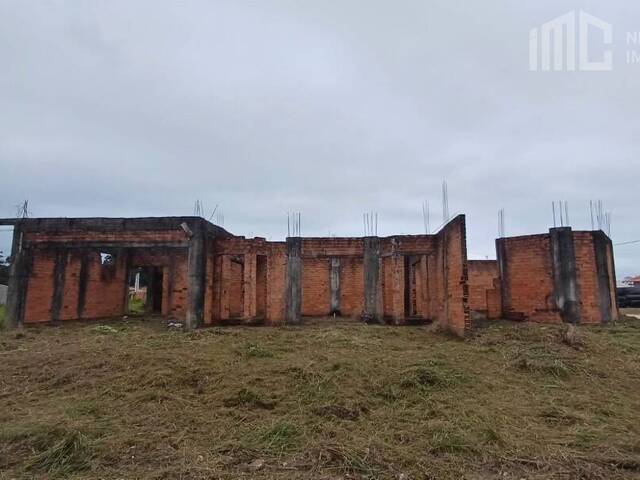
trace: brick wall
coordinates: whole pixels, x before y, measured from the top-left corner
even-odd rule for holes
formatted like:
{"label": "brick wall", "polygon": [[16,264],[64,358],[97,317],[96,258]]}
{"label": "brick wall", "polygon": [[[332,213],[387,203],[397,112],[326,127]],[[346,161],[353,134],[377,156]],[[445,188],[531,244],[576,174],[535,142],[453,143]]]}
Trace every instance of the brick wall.
{"label": "brick wall", "polygon": [[[59,320],[66,320],[82,318],[90,319],[122,315],[126,289],[125,273],[126,268],[124,259],[116,256],[114,265],[102,265],[100,252],[83,252],[62,250],[61,254],[65,265]],[[47,322],[52,320],[52,304],[54,292],[54,272],[56,257],[59,253],[54,249],[42,249],[38,248],[31,251],[31,265],[26,300],[24,321],[28,323]]]}
{"label": "brick wall", "polygon": [[501,290],[500,279],[496,278],[493,283],[493,288],[486,291],[487,317],[489,319],[500,319],[502,316],[502,294]]}
{"label": "brick wall", "polygon": [[[162,315],[185,319],[188,306],[188,232],[181,228],[169,230],[136,231],[129,228],[122,231],[90,231],[86,229],[43,232],[31,230],[26,233],[26,243],[46,252],[33,257],[33,272],[27,297],[27,321],[46,321],[51,319],[57,250],[68,247],[60,319],[76,319],[80,297],[84,298],[83,319],[124,314],[128,268],[151,267],[162,273]],[[466,242],[463,216],[451,221],[438,235],[414,235],[380,238],[378,298],[379,310],[386,319],[394,323],[403,323],[409,319],[435,319],[462,335],[468,327]],[[269,242],[261,238],[248,239],[226,235],[206,240],[204,299],[204,324],[233,321],[250,322],[259,320],[269,324],[282,323],[285,309],[285,279],[287,252],[285,242]],[[364,312],[364,240],[360,238],[303,238],[301,242],[301,287],[302,314],[308,316],[326,316],[331,314],[331,261],[339,261],[339,309],[342,315],[359,318]],[[115,265],[101,265],[99,245],[108,245],[107,251],[116,257]],[[79,286],[85,276],[84,297]]]}
{"label": "brick wall", "polygon": [[[574,231],[573,235],[576,260],[576,275],[579,288],[580,302],[581,323],[588,324],[599,324],[608,319],[603,319],[603,314],[611,316],[608,321],[618,319],[617,302],[615,295],[616,288],[615,271],[613,264],[613,254],[611,241],[601,232]],[[600,273],[597,261],[596,252],[597,248],[603,248],[604,261],[602,267],[605,271]],[[603,273],[607,278],[601,285],[599,277]]]}
{"label": "brick wall", "polygon": [[436,250],[434,280],[433,284],[438,286],[436,290],[438,301],[436,308],[435,317],[441,325],[459,336],[464,336],[471,328],[468,301],[468,274],[466,240],[466,227],[464,215],[459,215],[448,223],[437,235],[438,248]]}
{"label": "brick wall", "polygon": [[469,307],[471,311],[488,314],[487,291],[494,289],[494,282],[498,277],[498,265],[496,260],[468,260],[468,267],[469,303]]}
{"label": "brick wall", "polygon": [[506,318],[525,320],[558,322],[562,320],[555,304],[552,262],[550,252],[550,236],[547,234],[497,239],[499,262],[503,261],[502,279],[503,313]]}
{"label": "brick wall", "polygon": [[591,232],[573,232],[573,236],[576,262],[576,274],[579,287],[580,309],[581,323],[590,324],[598,324],[601,320],[597,272],[593,237]]}
{"label": "brick wall", "polygon": [[[25,251],[29,259],[27,288],[23,322],[29,323],[54,321],[53,303],[54,299],[56,258],[60,257],[64,269],[61,276],[61,294],[58,320],[63,321],[81,318],[86,319],[119,316],[127,313],[126,296],[128,292],[127,268],[141,266],[159,266],[163,274],[162,311],[164,315],[182,319],[186,313],[187,290],[186,239],[183,230],[157,231],[90,231],[80,229],[64,231],[25,231],[23,239]],[[101,253],[113,255],[113,264],[103,266]],[[165,248],[169,244],[175,244],[180,248]],[[154,243],[162,246],[153,247]]]}
{"label": "brick wall", "polygon": [[24,319],[25,323],[45,322],[50,320],[51,310],[50,312],[53,288],[53,277],[55,261],[55,252],[47,251],[37,251],[32,254],[25,310]]}
{"label": "brick wall", "polygon": [[308,258],[303,260],[302,279],[302,316],[325,316],[330,314],[330,260],[327,258]]}
{"label": "brick wall", "polygon": [[342,315],[355,318],[360,317],[364,309],[364,272],[362,259],[346,257],[341,259],[341,263],[340,282],[341,282],[340,309]]}
{"label": "brick wall", "polygon": [[[508,318],[545,322],[561,322],[566,314],[558,305],[556,299],[558,292],[563,292],[560,282],[565,282],[554,269],[554,257],[552,251],[552,236],[547,234],[499,239],[496,243],[500,275],[500,283],[503,315]],[[572,245],[574,258],[563,259],[575,267],[575,291],[577,307],[576,321],[586,324],[599,324],[606,320],[603,316],[603,311],[612,319],[617,318],[617,308],[615,302],[615,272],[610,240],[601,232],[573,231],[565,228],[565,234],[569,235],[569,245]],[[602,236],[604,248],[603,273],[598,269],[596,251],[598,247],[596,240],[597,236]],[[555,264],[555,268],[560,269],[559,264]]]}

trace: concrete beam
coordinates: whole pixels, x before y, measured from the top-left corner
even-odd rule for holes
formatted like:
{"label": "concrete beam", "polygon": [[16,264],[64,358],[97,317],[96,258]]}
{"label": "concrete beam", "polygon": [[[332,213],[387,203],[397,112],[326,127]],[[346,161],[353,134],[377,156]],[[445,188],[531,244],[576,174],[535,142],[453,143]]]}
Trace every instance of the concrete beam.
{"label": "concrete beam", "polygon": [[383,319],[381,304],[379,297],[380,287],[380,239],[377,237],[364,237],[364,256],[363,260],[364,274],[364,302],[363,321],[368,322],[381,323]]}
{"label": "concrete beam", "polygon": [[571,227],[562,227],[550,229],[550,242],[552,266],[554,282],[554,290],[556,305],[560,312],[563,321],[569,323],[580,323],[581,318],[579,290],[577,282],[576,261],[573,238],[573,233]]}
{"label": "concrete beam", "polygon": [[285,322],[289,324],[299,324],[301,320],[302,290],[302,271],[301,248],[302,242],[300,237],[289,237],[286,239],[287,255],[286,269],[285,316]]}

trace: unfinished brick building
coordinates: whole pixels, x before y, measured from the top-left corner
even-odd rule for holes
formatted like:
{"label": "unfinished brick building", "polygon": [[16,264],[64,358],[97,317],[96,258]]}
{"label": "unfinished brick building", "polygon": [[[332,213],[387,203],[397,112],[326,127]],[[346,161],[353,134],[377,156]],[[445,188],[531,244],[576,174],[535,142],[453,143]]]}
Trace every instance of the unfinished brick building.
{"label": "unfinished brick building", "polygon": [[10,325],[120,316],[127,314],[131,270],[146,269],[148,280],[148,310],[164,316],[184,320],[188,327],[230,323],[298,324],[303,316],[323,316],[336,315],[362,318],[367,321],[400,324],[411,321],[436,321],[461,336],[470,329],[467,294],[465,218],[459,215],[435,235],[408,235],[388,237],[340,238],[287,238],[285,242],[269,242],[262,238],[247,239],[233,235],[199,217],[182,217],[111,219],[101,218],[71,219],[64,218],[5,220],[0,223],[14,225],[14,235],[7,315]]}
{"label": "unfinished brick building", "polygon": [[348,238],[315,238],[289,237],[283,243],[236,236],[198,217],[126,218],[57,218],[0,220],[0,225],[14,225],[10,282],[7,303],[7,319],[10,326],[35,323],[57,323],[73,319],[94,319],[128,315],[131,272],[145,272],[147,293],[146,311],[184,321],[187,328],[229,324],[298,324],[302,317],[340,316],[394,324],[434,321],[462,337],[472,328],[470,309],[489,318],[604,323],[617,318],[613,253],[610,240],[601,232],[573,232],[569,229],[554,229],[548,234],[497,240],[497,261],[467,261],[465,217],[461,214],[435,234]]}
{"label": "unfinished brick building", "polygon": [[497,261],[469,261],[470,309],[491,318],[499,318],[545,322],[560,322],[590,324],[605,324],[618,319],[615,267],[612,242],[603,231],[573,231],[570,227],[552,228],[548,234],[542,234],[496,239]]}

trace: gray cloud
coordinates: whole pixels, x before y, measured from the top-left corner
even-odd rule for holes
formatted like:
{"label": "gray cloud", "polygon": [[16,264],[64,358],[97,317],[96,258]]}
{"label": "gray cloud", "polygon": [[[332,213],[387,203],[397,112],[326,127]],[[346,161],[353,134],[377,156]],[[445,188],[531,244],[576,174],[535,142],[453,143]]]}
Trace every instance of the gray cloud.
{"label": "gray cloud", "polygon": [[[0,0],[0,169],[3,180],[0,195],[0,215],[12,216],[15,204],[28,197],[36,216],[141,215],[190,214],[198,197],[209,210],[219,203],[224,208],[226,228],[235,233],[281,239],[286,233],[286,210],[303,211],[303,235],[361,235],[363,210],[379,211],[381,234],[421,232],[421,201],[428,199],[433,207],[433,225],[440,222],[440,182],[448,179],[451,211],[467,213],[470,255],[477,258],[493,257],[498,208],[506,208],[508,235],[542,232],[551,225],[551,199],[568,199],[574,228],[589,228],[588,199],[601,198],[614,213],[612,236],[617,243],[640,238],[632,195],[640,173],[637,112],[640,66],[624,65],[625,31],[640,30],[640,4],[631,0],[610,2],[541,0],[536,2],[370,1],[135,1],[89,2]],[[615,25],[615,71],[595,73],[533,73],[528,71],[528,30],[574,8],[583,8]],[[640,271],[638,244],[617,248],[618,271],[622,275]],[[0,244],[7,245],[9,234],[0,231]]]}

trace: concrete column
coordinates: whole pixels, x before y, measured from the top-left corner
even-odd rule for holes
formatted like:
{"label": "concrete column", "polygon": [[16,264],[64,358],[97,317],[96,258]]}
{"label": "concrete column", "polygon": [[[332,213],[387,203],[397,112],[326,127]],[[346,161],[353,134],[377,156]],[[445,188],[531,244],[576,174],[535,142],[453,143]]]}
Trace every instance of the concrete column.
{"label": "concrete column", "polygon": [[65,249],[60,249],[56,251],[56,256],[54,268],[53,285],[53,289],[51,305],[51,321],[56,324],[60,319],[60,314],[64,299],[64,292],[65,276],[68,253]]}
{"label": "concrete column", "polygon": [[286,277],[285,318],[285,322],[289,324],[299,324],[301,320],[302,290],[302,271],[301,248],[301,237],[289,237],[286,241],[287,250]]}
{"label": "concrete column", "polygon": [[579,292],[577,284],[576,263],[572,229],[569,227],[562,227],[550,229],[551,256],[554,282],[554,290],[556,305],[560,312],[563,321],[569,323],[579,323],[581,318]]}
{"label": "concrete column", "polygon": [[496,250],[498,269],[498,277],[501,300],[501,315],[504,319],[508,317],[508,312],[511,308],[510,299],[510,292],[508,288],[508,268],[506,248],[504,239],[496,239]]}
{"label": "concrete column", "polygon": [[229,286],[230,264],[230,259],[229,255],[221,255],[221,269],[220,273],[221,277],[219,282],[220,288],[220,320],[228,320],[230,317],[230,305],[229,292],[228,290]]}
{"label": "concrete column", "polygon": [[9,328],[17,328],[23,326],[28,285],[29,269],[29,257],[23,246],[23,234],[19,224],[14,226],[12,250],[11,255],[11,262],[7,295],[6,316],[6,323]]}
{"label": "concrete column", "polygon": [[204,322],[204,305],[206,286],[206,235],[202,223],[198,221],[192,226],[192,235],[189,240],[188,255],[187,286],[188,300],[185,327],[188,329],[194,329],[202,326]]}
{"label": "concrete column", "polygon": [[392,264],[393,268],[392,273],[392,290],[393,294],[392,299],[392,312],[394,324],[398,325],[404,322],[405,318],[406,292],[405,288],[406,282],[405,261],[405,257],[397,253],[394,248],[392,259]]}
{"label": "concrete column", "polygon": [[256,305],[256,293],[257,295],[256,281],[257,257],[255,253],[244,255],[244,267],[243,274],[244,296],[243,315],[245,320],[255,319],[257,310]]}
{"label": "concrete column", "polygon": [[340,258],[331,258],[330,262],[330,280],[331,298],[330,302],[331,314],[340,315]]}
{"label": "concrete column", "polygon": [[598,292],[599,308],[601,316],[601,323],[607,323],[611,322],[614,316],[613,311],[616,310],[612,304],[612,296],[611,287],[615,288],[615,281],[612,282],[609,274],[608,253],[611,241],[603,231],[592,232],[595,257]]}
{"label": "concrete column", "polygon": [[379,299],[380,289],[380,241],[378,237],[364,237],[364,255],[363,259],[364,277],[364,304],[363,321],[368,322],[381,323],[383,318],[380,297]]}
{"label": "concrete column", "polygon": [[419,276],[418,274],[419,282],[419,288],[418,290],[420,294],[419,311],[420,315],[425,319],[429,319],[431,316],[429,308],[428,274],[427,259],[427,255],[421,255],[419,263]]}
{"label": "concrete column", "polygon": [[87,251],[82,251],[80,259],[80,269],[78,277],[78,287],[77,310],[76,315],[78,319],[82,319],[84,314],[84,310],[86,302],[87,287],[89,276],[90,260]]}

